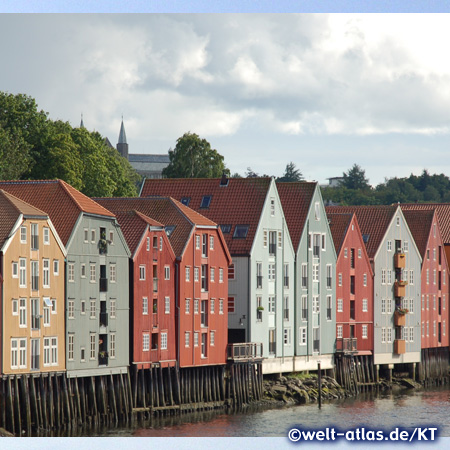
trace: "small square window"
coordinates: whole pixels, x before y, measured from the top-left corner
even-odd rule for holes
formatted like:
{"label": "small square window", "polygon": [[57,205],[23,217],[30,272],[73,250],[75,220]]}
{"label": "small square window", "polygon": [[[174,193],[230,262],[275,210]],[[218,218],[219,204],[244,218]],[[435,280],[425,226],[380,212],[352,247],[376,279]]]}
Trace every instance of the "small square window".
{"label": "small square window", "polygon": [[186,206],[190,206],[189,205],[191,198],[189,197],[182,197],[181,199],[181,203]]}
{"label": "small square window", "polygon": [[234,231],[233,238],[241,239],[245,239],[246,238],[248,233],[249,227],[248,225],[236,225]]}
{"label": "small square window", "polygon": [[221,225],[220,226],[221,230],[223,234],[228,234],[232,231],[231,230],[232,225],[230,224],[223,224]]}
{"label": "small square window", "polygon": [[208,195],[204,196],[203,197],[201,203],[200,208],[209,208],[212,196]]}

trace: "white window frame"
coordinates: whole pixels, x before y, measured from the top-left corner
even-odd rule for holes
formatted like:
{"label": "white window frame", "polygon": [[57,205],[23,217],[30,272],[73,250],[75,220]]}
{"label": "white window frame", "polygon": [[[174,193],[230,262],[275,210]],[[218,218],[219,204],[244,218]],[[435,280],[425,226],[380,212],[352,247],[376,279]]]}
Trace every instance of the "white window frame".
{"label": "white window frame", "polygon": [[161,332],[160,338],[161,342],[161,350],[167,350],[168,340],[167,332]]}
{"label": "white window frame", "polygon": [[363,324],[362,327],[362,339],[367,339],[368,337],[368,326],[367,324]]}
{"label": "white window frame", "polygon": [[337,312],[343,312],[343,300],[342,298],[338,298],[337,301]]}
{"label": "white window frame", "polygon": [[50,288],[50,259],[43,259],[43,265],[42,263],[43,269],[43,279],[42,277],[43,287],[46,288]]}
{"label": "white window frame", "polygon": [[25,258],[19,258],[19,287],[27,287],[27,259]]}
{"label": "white window frame", "polygon": [[108,355],[110,359],[115,359],[116,357],[116,334],[114,333],[110,333],[109,338],[109,353]]}
{"label": "white window frame", "polygon": [[170,298],[169,296],[165,296],[165,314],[170,314]]}
{"label": "white window frame", "polygon": [[90,266],[90,283],[95,283],[96,281],[96,265],[95,263],[91,263]]}
{"label": "white window frame", "polygon": [[46,245],[50,245],[50,229],[47,227],[43,227],[43,244]]}
{"label": "white window frame", "polygon": [[146,278],[146,266],[144,265],[140,265],[139,268],[139,279],[140,281],[144,281]]}
{"label": "white window frame", "polygon": [[142,300],[142,315],[148,315],[148,297],[143,297]]}
{"label": "white window frame", "polygon": [[166,280],[170,280],[170,266],[165,266],[164,269],[164,279]]}
{"label": "white window frame", "polygon": [[17,261],[13,261],[12,263],[12,267],[11,271],[12,275],[12,278],[19,278],[19,265]]}
{"label": "white window frame", "polygon": [[25,244],[27,243],[27,227],[25,226],[21,226],[20,229],[20,243]]}

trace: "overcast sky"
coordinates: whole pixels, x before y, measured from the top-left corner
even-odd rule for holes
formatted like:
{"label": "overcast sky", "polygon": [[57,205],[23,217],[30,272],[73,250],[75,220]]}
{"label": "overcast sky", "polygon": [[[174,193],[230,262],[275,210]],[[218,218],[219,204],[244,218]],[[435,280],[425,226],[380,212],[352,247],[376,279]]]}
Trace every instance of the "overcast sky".
{"label": "overcast sky", "polygon": [[231,172],[245,173],[247,166],[260,174],[281,175],[287,163],[293,161],[307,179],[325,183],[328,177],[339,176],[355,163],[361,165],[372,184],[378,184],[388,177],[418,174],[425,168],[432,172],[450,174],[450,59],[447,54],[450,37],[450,15],[426,14],[219,14],[190,14],[2,15],[0,19],[0,90],[12,93],[24,93],[35,98],[40,108],[50,113],[51,119],[62,119],[77,127],[83,112],[85,128],[98,131],[116,145],[123,113],[130,153],[165,153],[187,130],[207,139],[224,157]]}

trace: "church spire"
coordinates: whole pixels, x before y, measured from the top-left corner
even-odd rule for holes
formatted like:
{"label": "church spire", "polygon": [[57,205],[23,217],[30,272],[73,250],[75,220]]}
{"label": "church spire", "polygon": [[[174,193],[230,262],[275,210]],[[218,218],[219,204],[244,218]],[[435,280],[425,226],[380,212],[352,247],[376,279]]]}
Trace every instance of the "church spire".
{"label": "church spire", "polygon": [[127,159],[128,159],[128,147],[125,130],[123,121],[123,117],[122,115],[122,120],[120,130],[118,142],[116,147],[121,156]]}
{"label": "church spire", "polygon": [[85,128],[83,120],[83,115],[81,112],[81,117],[80,128]]}

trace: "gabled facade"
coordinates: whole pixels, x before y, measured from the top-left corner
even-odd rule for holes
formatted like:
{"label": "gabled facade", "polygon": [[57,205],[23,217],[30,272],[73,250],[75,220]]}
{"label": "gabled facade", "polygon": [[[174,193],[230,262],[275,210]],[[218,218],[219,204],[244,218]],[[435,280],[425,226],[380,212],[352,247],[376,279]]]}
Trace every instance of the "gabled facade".
{"label": "gabled facade", "polygon": [[162,224],[136,211],[131,210],[115,213],[131,252],[130,265],[130,340],[132,344],[131,357],[131,363],[139,369],[148,368],[153,364],[157,363],[163,367],[174,366],[176,362],[175,309],[175,255],[172,249]]}
{"label": "gabled facade", "polygon": [[[382,365],[392,370],[394,364],[411,363],[412,369],[420,359],[421,340],[420,319],[421,295],[421,280],[419,275],[421,271],[421,256],[400,207],[396,206],[352,206],[348,207],[327,207],[327,213],[355,213],[372,266],[374,277],[374,365]],[[407,308],[407,313],[403,314]]]}
{"label": "gabled facade", "polygon": [[275,183],[272,178],[250,178],[242,179],[221,177],[221,179],[177,179],[145,180],[140,197],[155,195],[170,195],[220,225],[233,261],[228,272],[228,313],[229,343],[251,342],[262,343],[264,360],[263,365],[263,373],[277,373],[293,370],[293,360],[296,342],[294,295],[295,290],[294,273],[294,252]]}
{"label": "gabled facade", "polygon": [[373,274],[360,229],[355,214],[331,214],[327,215],[337,255],[336,276],[336,351],[361,355],[371,355],[373,351]]}
{"label": "gabled facade", "polygon": [[46,213],[1,190],[0,191],[0,227],[1,307],[2,329],[1,352],[1,374],[14,374],[65,371],[64,289],[64,267],[65,249],[50,220]]}
{"label": "gabled facade", "polygon": [[448,320],[449,316],[448,303],[449,296],[448,265],[440,230],[435,211],[431,210],[405,210],[403,212],[421,255],[422,259],[421,284],[421,337],[422,349],[446,347],[449,345],[448,330]]}
{"label": "gabled facade", "polygon": [[218,226],[213,222],[173,199],[165,197],[152,198],[112,198],[98,199],[99,203],[118,214],[122,211],[134,210],[164,225],[176,258],[174,269],[175,283],[175,311],[176,329],[171,330],[177,342],[177,359],[180,367],[185,367],[226,364],[227,330],[227,298],[228,294],[227,277],[227,268],[231,261],[223,236]]}
{"label": "gabled facade", "polygon": [[318,183],[300,182],[292,183],[277,183],[277,187],[295,253],[295,327],[296,331],[295,350],[295,363],[294,370],[317,370],[317,361],[321,360],[321,367],[325,369],[333,368],[334,364],[333,357],[335,351],[336,329],[336,320],[335,299],[336,291],[335,280],[336,254]]}
{"label": "gabled facade", "polygon": [[66,265],[59,270],[65,271],[66,357],[66,368],[68,377],[126,373],[129,362],[129,288],[128,261],[130,253],[120,228],[113,214],[60,179],[47,181],[16,181],[0,182],[0,188],[16,196],[47,213],[67,250]]}

